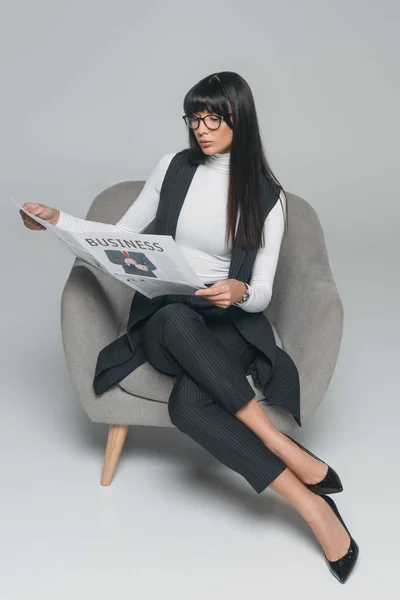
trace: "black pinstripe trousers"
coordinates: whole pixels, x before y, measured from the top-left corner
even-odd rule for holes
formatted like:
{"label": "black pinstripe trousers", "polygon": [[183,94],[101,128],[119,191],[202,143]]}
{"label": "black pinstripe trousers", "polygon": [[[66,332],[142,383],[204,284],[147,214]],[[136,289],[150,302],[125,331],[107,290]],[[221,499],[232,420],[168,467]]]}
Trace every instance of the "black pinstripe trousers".
{"label": "black pinstripe trousers", "polygon": [[286,467],[282,460],[269,450],[256,434],[233,415],[256,395],[246,377],[246,370],[253,359],[256,349],[240,334],[225,311],[216,316],[208,316],[207,312],[176,300],[159,308],[140,328],[140,343],[147,360],[158,371],[177,377],[168,401],[168,409],[171,422],[179,429],[191,437],[225,465],[244,477],[257,493],[261,493]]}

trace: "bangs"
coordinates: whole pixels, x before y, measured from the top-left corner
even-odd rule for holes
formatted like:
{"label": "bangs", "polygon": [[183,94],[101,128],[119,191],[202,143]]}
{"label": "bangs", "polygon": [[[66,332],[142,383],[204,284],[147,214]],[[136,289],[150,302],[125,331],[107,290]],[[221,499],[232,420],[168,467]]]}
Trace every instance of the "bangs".
{"label": "bangs", "polygon": [[225,96],[223,95],[220,83],[214,78],[209,78],[201,81],[189,91],[185,97],[183,105],[184,111],[186,115],[192,115],[196,113],[204,111],[215,112],[216,114],[223,115],[229,112],[229,105]]}

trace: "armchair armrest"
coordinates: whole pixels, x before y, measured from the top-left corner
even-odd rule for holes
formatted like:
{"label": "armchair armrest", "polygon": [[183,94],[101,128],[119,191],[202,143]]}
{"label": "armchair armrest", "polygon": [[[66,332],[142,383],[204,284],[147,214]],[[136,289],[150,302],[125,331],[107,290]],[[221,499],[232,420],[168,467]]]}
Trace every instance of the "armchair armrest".
{"label": "armchair armrest", "polygon": [[288,193],[288,199],[291,233],[282,245],[271,303],[267,309],[268,316],[275,325],[283,346],[295,363],[299,371],[301,395],[301,417],[304,424],[313,415],[326,393],[336,365],[343,332],[343,306],[332,275],[324,236],[320,222],[313,208],[300,197]]}
{"label": "armchair armrest", "polygon": [[[97,358],[100,350],[118,336],[118,328],[120,321],[120,307],[116,305],[110,289],[115,285],[131,290],[121,283],[91,267],[78,259],[74,264],[64,288],[61,300],[61,322],[62,338],[67,365],[82,405],[85,411],[93,421],[98,422],[99,404],[106,405],[116,393],[114,389],[105,392],[100,399],[95,395],[92,385]],[[106,279],[102,286],[102,278]]]}

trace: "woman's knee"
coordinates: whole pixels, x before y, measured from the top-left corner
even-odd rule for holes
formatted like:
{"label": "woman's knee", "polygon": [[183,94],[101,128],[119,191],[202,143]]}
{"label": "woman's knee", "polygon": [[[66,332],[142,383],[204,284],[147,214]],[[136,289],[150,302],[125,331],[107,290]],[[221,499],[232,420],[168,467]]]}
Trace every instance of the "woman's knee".
{"label": "woman's knee", "polygon": [[199,321],[203,321],[203,318],[195,311],[190,307],[181,303],[172,303],[160,308],[157,312],[157,316],[159,320],[163,334],[163,335],[167,335],[179,336],[189,329],[191,323]]}

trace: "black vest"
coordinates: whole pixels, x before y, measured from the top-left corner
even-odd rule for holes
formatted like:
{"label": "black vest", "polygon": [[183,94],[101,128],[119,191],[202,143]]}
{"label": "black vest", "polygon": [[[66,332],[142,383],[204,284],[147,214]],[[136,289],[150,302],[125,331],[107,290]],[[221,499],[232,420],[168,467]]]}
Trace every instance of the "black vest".
{"label": "black vest", "polygon": [[[300,411],[300,391],[298,370],[289,355],[276,345],[272,328],[268,319],[263,312],[251,313],[233,305],[225,309],[217,307],[204,297],[192,295],[182,295],[182,301],[194,307],[199,307],[207,314],[222,312],[227,312],[234,324],[246,340],[256,347],[258,351],[255,359],[246,373],[251,374],[255,384],[261,388],[268,401],[279,406],[292,414],[297,423],[301,426]],[[161,296],[151,299],[135,291],[131,306],[126,333],[107,346],[99,353],[93,383],[94,391],[98,395],[124,378],[146,360],[139,343],[139,333],[138,326],[164,304],[168,296]],[[151,227],[151,233],[175,237],[178,218],[188,190],[198,165],[192,162],[190,150],[186,149],[176,154],[170,163],[162,184],[157,212]],[[242,235],[242,221],[239,219],[228,277],[249,283],[257,250],[247,251],[241,247]],[[280,190],[278,186],[265,179],[260,199],[264,220],[278,200]]]}

